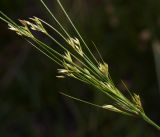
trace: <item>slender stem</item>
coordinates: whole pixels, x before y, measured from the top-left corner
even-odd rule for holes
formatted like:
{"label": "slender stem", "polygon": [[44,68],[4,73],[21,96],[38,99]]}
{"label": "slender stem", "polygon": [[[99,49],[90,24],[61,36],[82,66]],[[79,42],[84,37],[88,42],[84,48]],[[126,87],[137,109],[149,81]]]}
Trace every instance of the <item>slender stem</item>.
{"label": "slender stem", "polygon": [[50,56],[54,54],[49,55],[49,54],[46,53],[49,52],[46,48],[45,51],[41,49],[30,41],[26,39],[25,38],[26,41],[38,50],[50,59],[54,62],[61,66],[62,67],[63,67],[62,63],[57,61],[54,57],[53,59],[53,56]]}
{"label": "slender stem", "polygon": [[52,29],[58,34],[66,41],[68,40],[55,28],[51,25],[45,21],[39,18],[38,18],[40,21]]}
{"label": "slender stem", "polygon": [[84,103],[95,107],[102,108],[104,108],[102,106],[95,104],[92,103],[87,101],[76,98],[72,96],[66,94],[62,92],[59,93],[65,96],[73,99]]}
{"label": "slender stem", "polygon": [[141,113],[142,118],[148,123],[153,126],[159,130],[160,130],[160,126],[159,126],[153,121],[144,113]]}
{"label": "slender stem", "polygon": [[47,10],[49,13],[57,23],[64,32],[68,37],[69,39],[70,37],[70,36],[68,32],[67,32],[63,26],[53,14],[44,2],[45,1],[41,0],[41,2]]}
{"label": "slender stem", "polygon": [[[61,0],[57,0],[57,1],[65,15],[72,26],[77,34],[78,34],[79,38],[81,39],[86,48],[89,52],[92,57],[96,62],[98,65],[98,61],[97,60],[89,48],[84,40],[79,32],[76,27],[67,13],[64,8],[60,1]],[[89,59],[89,58],[88,57],[88,59]]]}

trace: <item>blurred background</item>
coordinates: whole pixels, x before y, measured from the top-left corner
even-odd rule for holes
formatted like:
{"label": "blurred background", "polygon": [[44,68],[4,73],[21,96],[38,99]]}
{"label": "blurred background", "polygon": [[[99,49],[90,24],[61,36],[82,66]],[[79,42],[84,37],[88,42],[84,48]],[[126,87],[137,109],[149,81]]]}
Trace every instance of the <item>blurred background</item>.
{"label": "blurred background", "polygon": [[[75,80],[68,78],[62,80],[56,78],[58,66],[52,62],[46,57],[33,48],[21,38],[14,33],[8,30],[8,26],[0,20],[0,137],[158,137],[160,133],[142,120],[134,117],[128,117],[111,112],[95,108],[67,98],[58,93],[62,91],[73,96],[93,102],[101,105],[107,103],[108,99],[102,94],[95,89]],[[109,65],[109,70],[114,81],[121,91],[125,93],[121,80],[123,80],[131,91],[140,94],[145,111],[150,118],[160,125],[160,41],[160,0],[133,0],[131,1],[125,0],[61,0],[68,13],[88,44],[93,40],[96,44],[104,59]],[[14,20],[21,19],[27,19],[28,17],[37,16],[46,20],[56,26],[52,18],[49,16],[39,0],[0,0],[0,9]],[[69,23],[67,23],[63,15],[60,11],[56,0],[45,0],[47,4],[53,12],[62,22],[67,29],[74,34]],[[97,53],[93,47],[90,48],[97,57]],[[54,42],[49,45],[55,46]]]}

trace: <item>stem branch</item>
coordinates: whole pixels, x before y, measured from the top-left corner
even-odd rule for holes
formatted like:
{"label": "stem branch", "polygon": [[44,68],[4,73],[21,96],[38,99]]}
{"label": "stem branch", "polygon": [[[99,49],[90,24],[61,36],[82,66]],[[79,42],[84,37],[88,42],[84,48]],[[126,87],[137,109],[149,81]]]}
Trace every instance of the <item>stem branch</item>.
{"label": "stem branch", "polygon": [[153,121],[144,113],[141,113],[142,118],[148,123],[153,126],[159,130],[160,130],[160,126],[159,126]]}

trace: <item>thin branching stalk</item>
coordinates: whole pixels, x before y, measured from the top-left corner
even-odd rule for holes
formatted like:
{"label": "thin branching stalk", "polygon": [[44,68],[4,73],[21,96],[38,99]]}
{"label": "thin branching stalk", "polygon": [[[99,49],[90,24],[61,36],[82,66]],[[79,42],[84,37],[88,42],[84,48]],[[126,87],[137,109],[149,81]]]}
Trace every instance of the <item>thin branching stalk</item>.
{"label": "thin branching stalk", "polygon": [[[68,95],[64,93],[60,93],[63,95],[73,99],[87,104],[96,107],[116,112],[125,115],[132,116],[136,116],[141,118],[151,125],[160,130],[160,127],[154,122],[146,115],[142,106],[141,100],[139,95],[130,92],[124,82],[122,82],[124,86],[128,92],[130,98],[128,98],[122,94],[122,92],[118,90],[111,78],[108,68],[108,64],[104,62],[104,61],[94,42],[92,43],[100,57],[101,62],[94,56],[89,47],[76,27],[67,13],[63,6],[59,0],[57,2],[71,26],[75,31],[78,38],[72,37],[68,31],[64,27],[60,21],[58,20],[47,6],[43,0],[40,0],[43,5],[48,12],[54,20],[62,30],[64,34],[63,34],[56,28],[42,19],[37,17],[29,18],[29,20],[20,20],[20,25],[16,23],[6,15],[0,11],[0,20],[8,24],[10,30],[16,32],[19,36],[23,37],[26,41],[50,59],[61,67],[61,69],[58,69],[58,78],[72,77],[82,82],[92,86],[96,88],[105,95],[112,100],[112,104],[99,105]],[[43,34],[50,39],[57,45],[60,47],[64,54],[61,53],[38,38],[31,32],[36,31]],[[60,35],[61,40],[57,39],[47,32],[46,27],[52,29],[59,37]],[[63,45],[62,43],[63,40]]]}

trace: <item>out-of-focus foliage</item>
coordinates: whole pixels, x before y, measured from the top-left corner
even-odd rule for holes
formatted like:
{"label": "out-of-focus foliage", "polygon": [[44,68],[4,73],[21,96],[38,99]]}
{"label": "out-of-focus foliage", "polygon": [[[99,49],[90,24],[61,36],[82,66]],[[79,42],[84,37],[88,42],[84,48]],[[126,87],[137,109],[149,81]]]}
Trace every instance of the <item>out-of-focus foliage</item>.
{"label": "out-of-focus foliage", "polygon": [[[139,119],[121,116],[114,113],[94,108],[71,100],[59,95],[59,91],[64,91],[74,96],[88,100],[98,104],[102,104],[108,101],[106,97],[96,92],[96,90],[72,79],[67,79],[61,80],[56,78],[57,73],[56,70],[58,66],[54,64],[47,58],[38,52],[13,33],[7,30],[7,26],[4,23],[0,22],[0,85],[0,137],[50,137],[56,136],[65,137],[143,137],[157,137],[160,133]],[[112,75],[113,79],[120,89],[126,92],[119,79],[124,80],[130,89],[141,95],[144,108],[148,115],[159,124],[160,109],[159,104],[160,90],[158,90],[157,79],[155,69],[154,57],[152,47],[155,41],[159,40],[160,18],[160,0],[143,0],[139,1],[115,0],[62,0],[69,14],[87,41],[92,40],[96,43],[105,60],[109,65],[109,70]],[[35,15],[44,18],[49,21],[54,23],[50,16],[47,15],[46,12],[38,0],[29,0],[23,1],[17,0],[13,1],[5,0],[0,0],[0,9],[14,19],[27,18]],[[49,6],[58,17],[63,21],[65,26],[70,30],[70,27],[63,16],[59,11],[55,0],[47,1]],[[98,56],[94,48],[91,48],[97,57]],[[49,44],[55,46],[54,42]]]}

